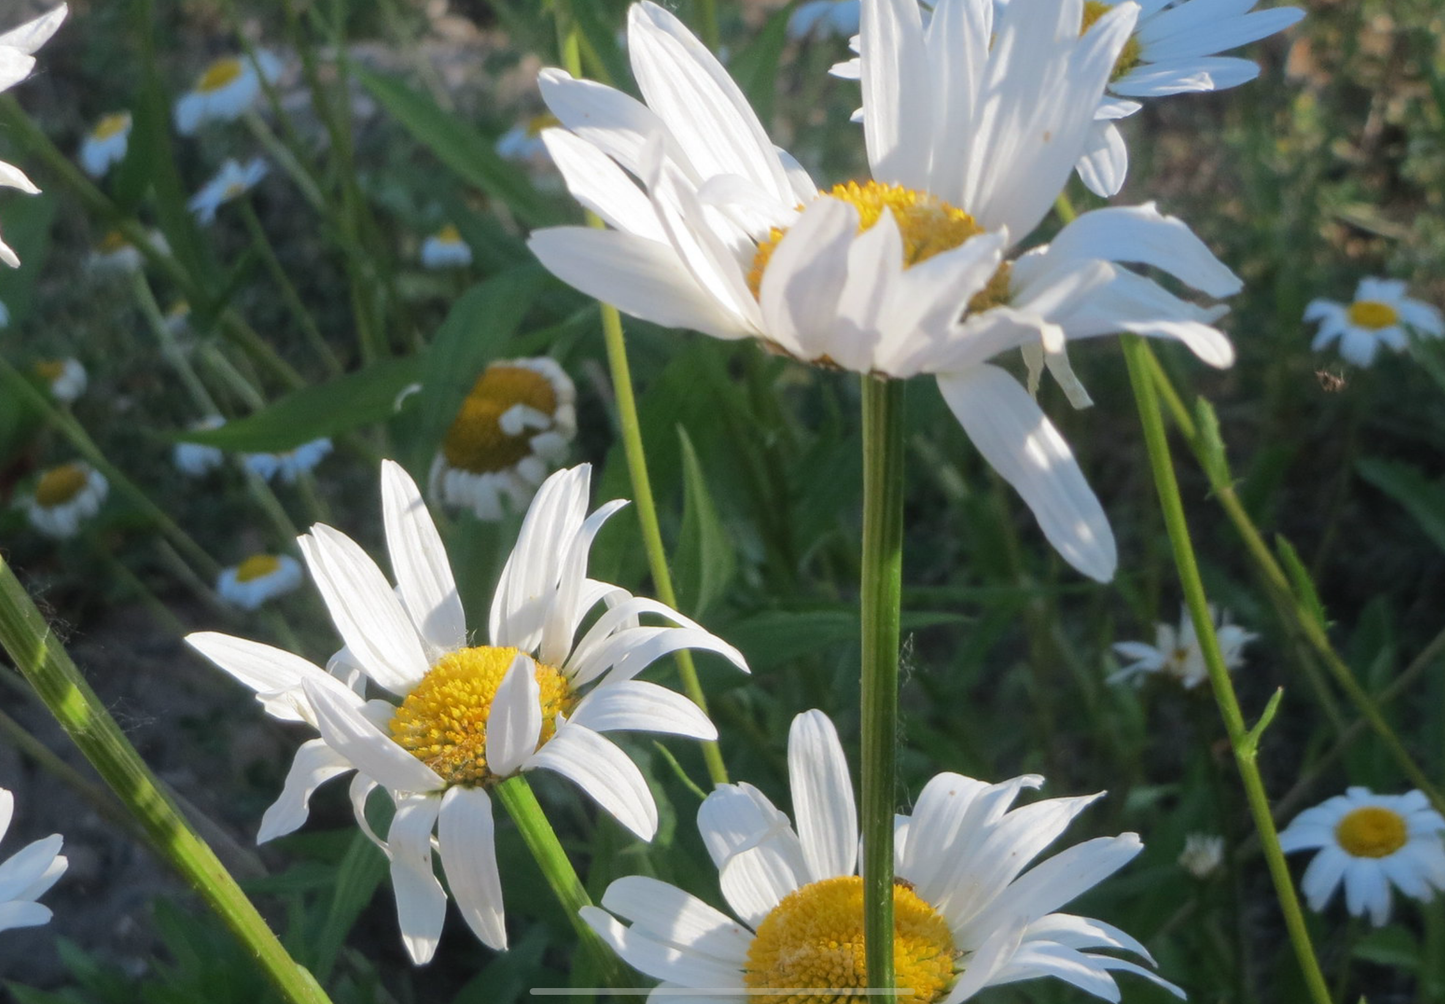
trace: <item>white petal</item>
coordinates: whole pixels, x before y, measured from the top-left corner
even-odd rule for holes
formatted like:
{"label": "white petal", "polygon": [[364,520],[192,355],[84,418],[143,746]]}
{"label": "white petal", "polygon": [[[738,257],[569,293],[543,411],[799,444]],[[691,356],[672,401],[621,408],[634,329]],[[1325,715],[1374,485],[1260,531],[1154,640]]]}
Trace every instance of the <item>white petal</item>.
{"label": "white petal", "polygon": [[954,773],[940,773],[931,779],[918,796],[910,822],[910,844],[898,873],[915,884],[925,901],[936,902],[944,892],[938,880],[944,870],[945,856],[958,837],[959,829],[976,797],[989,786],[985,783]]}
{"label": "white petal", "polygon": [[450,565],[440,536],[415,483],[401,466],[390,460],[383,460],[381,474],[384,519],[388,548],[399,592],[422,637],[439,653],[464,648],[467,643],[465,617]]}
{"label": "white petal", "polygon": [[187,636],[184,641],[244,685],[256,691],[268,713],[282,720],[297,721],[310,720],[309,709],[298,705],[297,699],[302,683],[309,680],[320,687],[332,689],[331,685],[339,683],[323,670],[301,657],[276,647],[216,632],[196,632]]}
{"label": "white petal", "polygon": [[710,988],[727,988],[740,983],[741,975],[735,967],[719,962],[704,955],[678,949],[663,943],[641,930],[624,926],[604,910],[593,906],[587,906],[578,911],[580,915],[625,962],[649,976],[687,987]]}
{"label": "white petal", "polygon": [[1081,180],[1090,191],[1103,198],[1109,198],[1117,194],[1125,182],[1128,168],[1128,151],[1120,131],[1112,121],[1103,121],[1096,119],[1092,127],[1076,168]]}
{"label": "white petal", "polygon": [[778,243],[764,271],[760,289],[760,304],[767,334],[789,352],[809,361],[828,352],[836,326],[837,307],[848,279],[848,250],[858,229],[858,211],[843,200],[824,197],[811,203]]}
{"label": "white petal", "polygon": [[555,472],[541,485],[528,509],[516,543],[504,567],[494,596],[489,623],[491,645],[502,647],[515,647],[523,651],[535,651],[541,643],[544,629],[556,594],[566,544],[573,539],[584,521],[590,486],[590,464]]}
{"label": "white petal", "polygon": [[932,104],[920,9],[914,0],[864,0],[859,38],[865,139],[873,179],[919,190],[929,190],[929,110]]}
{"label": "white petal", "polygon": [[632,922],[633,930],[675,947],[706,955],[721,962],[742,966],[753,936],[743,926],[697,898],[668,883],[646,876],[630,876],[615,880],[608,887],[600,903],[604,908]]}
{"label": "white petal", "polygon": [[1134,207],[1112,207],[1085,212],[1061,230],[1050,246],[1053,251],[1081,258],[1098,258],[1110,261],[1144,264],[1162,269],[1194,288],[1216,297],[1232,296],[1242,288],[1242,281],[1216,257],[1181,219],[1160,214],[1153,202]]}
{"label": "white petal", "polygon": [[540,701],[540,688],[535,675],[535,663],[526,653],[518,653],[504,675],[496,693],[486,724],[486,758],[489,769],[497,775],[505,777],[517,772],[536,749],[543,723]]}
{"label": "white petal", "polygon": [[54,35],[68,14],[68,4],[62,3],[50,11],[0,35],[0,48],[11,48],[26,54],[32,54]]}
{"label": "white petal", "polygon": [[498,951],[507,949],[501,883],[495,853],[494,825],[490,800],[484,789],[457,786],[448,790],[441,800],[438,827],[438,849],[449,885],[466,922],[483,943]]}
{"label": "white petal", "polygon": [[37,903],[20,901],[0,903],[0,932],[17,928],[43,925],[49,921],[53,915],[49,908]]}
{"label": "white petal", "polygon": [[788,749],[789,776],[797,831],[810,874],[815,881],[854,874],[858,844],[857,814],[847,763],[834,725],[822,711],[812,710],[796,716],[790,729]]}
{"label": "white petal", "polygon": [[0,160],[0,187],[10,187],[18,189],[27,194],[37,194],[41,191],[19,168]]}
{"label": "white petal", "polygon": [[388,835],[388,851],[391,861],[390,870],[403,942],[414,964],[429,962],[435,952],[445,920],[446,894],[434,873],[432,865],[432,833],[442,800],[433,794],[409,796],[398,800],[396,811]]}
{"label": "white petal", "polygon": [[[30,843],[0,864],[0,903],[24,897],[20,895],[51,869],[63,846],[63,838],[57,833]],[[37,888],[36,895],[45,890]]]}
{"label": "white petal", "polygon": [[360,771],[390,789],[405,792],[421,792],[438,790],[445,786],[443,780],[420,760],[397,744],[354,708],[343,703],[328,690],[308,681],[303,685],[317,714],[317,725],[328,744]]}
{"label": "white petal", "polygon": [[259,844],[290,833],[303,826],[309,816],[309,798],[322,783],[354,768],[350,761],[332,749],[324,739],[314,739],[302,744],[297,750],[280,795],[264,814],[256,839]]}
{"label": "white petal", "polygon": [[679,735],[708,740],[716,739],[718,731],[693,701],[661,686],[643,681],[627,680],[600,686],[592,691],[578,704],[569,720],[597,732],[620,730],[643,731]]}
{"label": "white petal", "polygon": [[558,581],[556,593],[545,621],[537,656],[547,665],[563,666],[570,657],[576,629],[591,608],[582,604],[589,599],[586,595],[587,569],[591,546],[596,536],[610,517],[628,504],[625,500],[613,500],[601,506],[587,517],[569,540],[558,541],[562,548],[558,570]]}
{"label": "white petal", "polygon": [[571,780],[621,823],[644,840],[651,840],[657,825],[657,809],[647,784],[637,767],[616,745],[584,726],[565,721],[549,742],[543,745],[524,765],[525,770],[550,769]]}
{"label": "white petal", "polygon": [[654,242],[665,242],[666,238],[657,220],[650,201],[616,164],[596,147],[566,130],[544,129],[540,136],[573,197],[616,229]]}

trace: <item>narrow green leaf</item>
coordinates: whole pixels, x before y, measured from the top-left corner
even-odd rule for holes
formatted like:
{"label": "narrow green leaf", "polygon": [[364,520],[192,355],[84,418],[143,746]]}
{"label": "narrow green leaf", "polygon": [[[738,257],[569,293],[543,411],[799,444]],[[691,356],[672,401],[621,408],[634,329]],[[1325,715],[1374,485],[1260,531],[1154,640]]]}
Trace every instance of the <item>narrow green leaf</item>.
{"label": "narrow green leaf", "polygon": [[9,311],[11,332],[19,328],[30,313],[36,282],[45,271],[45,261],[51,246],[50,234],[58,200],[50,193],[33,196],[7,194],[4,198],[4,239],[22,260],[23,267],[18,269],[0,268],[0,301]]}
{"label": "narrow green leaf", "polygon": [[1305,609],[1321,628],[1329,628],[1325,609],[1309,573],[1292,544],[1281,535],[1276,535],[1275,542],[1276,550],[1297,598]]}
{"label": "narrow green leaf", "polygon": [[1201,395],[1195,402],[1195,415],[1203,450],[1202,462],[1212,481],[1225,485],[1231,480],[1231,476],[1217,415],[1211,403]]}
{"label": "narrow green leaf", "polygon": [[708,488],[694,447],[683,426],[677,425],[683,463],[684,501],[682,527],[675,560],[678,593],[684,611],[699,618],[725,590],[736,570],[736,557]]}
{"label": "narrow green leaf", "polygon": [[1363,478],[1401,504],[1436,545],[1445,551],[1445,487],[1431,481],[1417,468],[1407,463],[1366,457],[1357,463],[1357,470]]}
{"label": "narrow green leaf", "polygon": [[370,902],[376,889],[387,872],[387,860],[363,833],[358,832],[353,835],[346,853],[335,873],[333,891],[325,919],[317,935],[313,971],[319,981],[326,981],[347,937],[363,910]]}

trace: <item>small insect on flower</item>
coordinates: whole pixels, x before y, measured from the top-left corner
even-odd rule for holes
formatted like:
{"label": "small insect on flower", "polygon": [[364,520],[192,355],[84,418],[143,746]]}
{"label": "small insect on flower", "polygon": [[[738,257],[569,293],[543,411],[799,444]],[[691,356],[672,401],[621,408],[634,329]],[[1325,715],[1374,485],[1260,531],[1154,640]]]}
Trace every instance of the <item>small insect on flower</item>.
{"label": "small insect on flower", "polygon": [[1319,322],[1319,328],[1311,346],[1314,351],[1323,351],[1338,339],[1340,353],[1348,362],[1364,367],[1371,365],[1381,344],[1399,353],[1408,347],[1410,334],[1420,338],[1439,338],[1445,334],[1445,323],[1438,308],[1406,296],[1407,286],[1403,281],[1363,277],[1358,285],[1354,300],[1348,305],[1324,299],[1317,299],[1308,304],[1304,316],[1305,322]]}
{"label": "small insect on flower", "polygon": [[209,224],[213,222],[219,207],[246,194],[268,174],[269,168],[264,160],[258,157],[242,164],[233,159],[227,159],[214,177],[207,182],[186,204],[201,223]]}
{"label": "small insect on flower", "polygon": [[88,384],[87,374],[83,365],[74,358],[52,360],[41,360],[36,362],[33,367],[34,372],[54,399],[67,404],[72,403],[84,393]]}
{"label": "small insect on flower", "polygon": [[1432,808],[1426,796],[1416,789],[1399,796],[1374,794],[1369,788],[1355,786],[1298,815],[1278,837],[1284,852],[1319,849],[1305,872],[1300,886],[1312,910],[1322,912],[1342,881],[1347,909],[1352,916],[1369,915],[1375,927],[1384,925],[1390,917],[1392,885],[1411,898],[1427,901],[1445,887],[1445,818]]}
{"label": "small insect on flower", "polygon": [[420,261],[428,269],[443,269],[469,266],[472,261],[472,251],[468,244],[464,241],[458,228],[451,224],[447,224],[423,241],[420,253]]}
{"label": "small insect on flower", "polygon": [[108,493],[108,483],[105,477],[85,462],[76,461],[45,470],[40,476],[31,494],[21,500],[33,527],[45,535],[58,539],[72,538],[79,532],[82,522],[98,513]]}
{"label": "small insect on flower", "polygon": [[311,471],[334,449],[330,438],[323,437],[305,443],[290,450],[277,453],[254,453],[245,455],[243,462],[247,469],[259,475],[268,482],[277,479],[288,485],[295,484],[300,475]]}
{"label": "small insect on flower", "polygon": [[282,64],[276,56],[264,50],[259,50],[254,63],[248,56],[231,55],[216,59],[201,72],[192,88],[176,102],[173,115],[177,131],[183,135],[193,135],[207,121],[234,121],[250,109],[262,91],[262,79],[273,84],[281,74]]}
{"label": "small insect on flower", "polygon": [[97,178],[104,176],[113,165],[124,159],[133,122],[132,114],[128,110],[104,115],[83,140],[79,153],[79,160],[86,173]]}
{"label": "small insect on flower", "polygon": [[303,580],[300,564],[290,556],[259,553],[247,558],[238,565],[223,569],[218,577],[216,591],[223,599],[245,610],[254,611],[269,600],[296,590]]}
{"label": "small insect on flower", "polygon": [[[220,448],[207,444],[188,442],[177,442],[173,448],[172,459],[176,468],[184,474],[191,477],[201,477],[218,468],[224,461],[224,453]],[[209,416],[190,425],[191,430],[200,431],[218,429],[226,423],[220,416]]]}
{"label": "small insect on flower", "polygon": [[1224,860],[1225,842],[1222,836],[1204,833],[1192,833],[1187,835],[1185,845],[1177,860],[1180,866],[1195,878],[1201,880],[1206,879],[1218,871]]}
{"label": "small insect on flower", "polygon": [[[68,7],[62,3],[47,13],[6,32],[0,34],[0,93],[27,78],[35,65],[34,53],[54,34],[68,13]],[[39,190],[20,168],[0,160],[0,187],[12,187],[28,194],[38,194]],[[18,267],[20,263],[18,255],[0,239],[0,261],[12,267]]]}
{"label": "small insect on flower", "polygon": [[[42,925],[51,919],[52,911],[35,900],[51,888],[68,867],[68,859],[60,853],[64,840],[58,833],[32,842],[0,863],[0,931]],[[9,789],[0,788],[0,840],[4,837],[13,819],[15,797]]]}
{"label": "small insect on flower", "polygon": [[[1113,649],[1121,657],[1133,661],[1108,677],[1106,682],[1115,683],[1130,681],[1139,684],[1152,675],[1172,679],[1189,690],[1209,679],[1202,649],[1188,610],[1183,609],[1178,630],[1167,624],[1157,624],[1155,645],[1139,642],[1122,642],[1114,644]],[[1210,611],[1226,668],[1232,671],[1243,663],[1243,646],[1258,636],[1228,622],[1228,613],[1219,614],[1211,605]]]}

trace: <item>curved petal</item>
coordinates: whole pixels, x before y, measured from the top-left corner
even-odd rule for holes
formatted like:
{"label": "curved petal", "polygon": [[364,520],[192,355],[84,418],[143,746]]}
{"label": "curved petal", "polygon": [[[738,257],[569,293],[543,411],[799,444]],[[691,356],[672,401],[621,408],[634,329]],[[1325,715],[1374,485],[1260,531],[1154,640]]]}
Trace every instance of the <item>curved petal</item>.
{"label": "curved petal", "polygon": [[600,901],[603,908],[632,922],[633,930],[651,937],[662,943],[697,953],[740,968],[745,961],[753,935],[738,923],[694,896],[668,883],[647,876],[629,876],[612,881]]}
{"label": "curved petal", "polygon": [[929,89],[928,64],[919,5],[913,0],[864,0],[859,34],[864,136],[872,175],[876,180],[925,191],[930,190],[928,141],[933,97]]}
{"label": "curved petal", "polygon": [[565,721],[549,742],[543,745],[523,766],[523,770],[550,769],[574,782],[606,811],[643,840],[651,840],[657,828],[657,809],[650,791],[640,771],[619,747],[586,727]]}
{"label": "curved petal", "polygon": [[448,790],[441,800],[438,825],[438,850],[451,891],[468,925],[483,943],[498,951],[508,948],[501,884],[496,858],[494,828],[490,799],[485,789],[456,786]]}
{"label": "curved petal", "polygon": [[336,679],[304,658],[273,646],[217,632],[196,632],[186,636],[186,643],[244,685],[255,691],[269,714],[281,720],[296,721],[312,721],[308,708],[300,707],[294,695],[308,679],[322,688],[346,690]]}
{"label": "curved petal", "polygon": [[788,748],[789,777],[797,832],[812,880],[817,881],[837,876],[848,876],[854,873],[858,848],[858,828],[856,808],[848,766],[834,725],[822,711],[810,710],[795,717],[790,730]]}
{"label": "curved petal", "polygon": [[1112,121],[1103,121],[1096,119],[1092,126],[1080,158],[1075,166],[1081,180],[1090,191],[1102,198],[1109,198],[1117,194],[1126,180],[1128,167],[1128,152],[1120,130]]}
{"label": "curved petal", "polygon": [[354,768],[348,759],[331,748],[324,739],[313,739],[301,745],[297,751],[281,792],[277,799],[264,813],[256,840],[260,844],[295,831],[305,823],[309,814],[309,798],[321,784]]}
{"label": "curved petal", "polygon": [[0,904],[0,932],[12,929],[42,925],[48,922],[53,915],[51,909],[35,902],[13,901]]}
{"label": "curved petal", "polygon": [[519,771],[527,759],[536,749],[543,725],[540,701],[540,688],[535,675],[535,664],[529,655],[519,652],[505,673],[495,695],[486,724],[486,757],[488,768],[496,775],[506,777]]}
{"label": "curved petal", "polygon": [[[58,833],[47,837],[31,842],[0,864],[0,903],[15,899],[34,898],[22,895],[29,887],[36,886],[34,895],[40,895],[49,885],[40,888],[37,882],[50,872],[59,856],[64,840]],[[50,879],[50,884],[64,870],[62,866]]]}
{"label": "curved petal", "polygon": [[415,483],[400,465],[390,460],[382,460],[381,477],[384,521],[389,554],[401,597],[421,636],[438,654],[462,648],[467,644],[465,615],[442,540]]}
{"label": "curved petal", "polygon": [[542,131],[541,138],[572,196],[614,228],[640,238],[662,243],[667,237],[658,222],[651,203],[638,187],[613,161],[592,144],[563,129],[550,128]]}
{"label": "curved petal", "polygon": [[1108,207],[1083,213],[1061,230],[1050,245],[1051,251],[1073,257],[1142,264],[1159,268],[1195,288],[1215,297],[1229,296],[1239,292],[1243,285],[1241,280],[1215,256],[1181,219],[1159,213],[1154,202],[1133,207]]}
{"label": "curved petal", "polygon": [[658,685],[642,681],[626,680],[601,686],[593,690],[577,705],[569,721],[600,733],[610,731],[641,731],[679,735],[711,741],[717,737],[716,729],[704,713],[689,699]]}
{"label": "curved petal", "polygon": [[436,950],[445,920],[446,894],[434,873],[432,865],[432,831],[437,819],[442,799],[433,794],[407,796],[398,800],[395,814],[388,835],[388,850],[391,876],[403,942],[414,964],[429,962]]}
{"label": "curved petal", "polygon": [[532,652],[538,648],[557,589],[564,548],[583,524],[590,487],[590,465],[585,464],[555,472],[542,484],[528,509],[515,545],[505,564],[495,592],[489,620],[489,636],[492,645]]}
{"label": "curved petal", "polygon": [[584,906],[578,913],[614,952],[631,966],[651,977],[686,987],[714,988],[729,987],[741,982],[741,975],[736,968],[693,952],[680,950],[657,940],[648,933],[638,929],[626,927],[604,910],[593,906]]}
{"label": "curved petal", "polygon": [[327,743],[360,771],[390,789],[402,792],[423,792],[439,790],[445,786],[443,780],[424,763],[405,750],[382,732],[357,709],[341,702],[330,692],[308,681],[303,685],[317,714],[317,725]]}

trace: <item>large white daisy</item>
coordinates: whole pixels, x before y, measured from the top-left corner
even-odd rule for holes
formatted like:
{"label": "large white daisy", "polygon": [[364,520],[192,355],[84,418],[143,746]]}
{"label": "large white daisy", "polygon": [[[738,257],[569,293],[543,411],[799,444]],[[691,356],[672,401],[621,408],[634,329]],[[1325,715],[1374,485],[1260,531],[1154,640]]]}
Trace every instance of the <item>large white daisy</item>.
{"label": "large white daisy", "polygon": [[[404,944],[416,963],[431,959],[443,925],[447,895],[432,871],[435,848],[462,914],[481,941],[499,950],[507,945],[500,880],[495,857],[489,789],[516,773],[548,768],[568,778],[639,837],[650,840],[658,823],[655,804],[639,769],[601,733],[629,729],[715,739],[715,728],[690,700],[634,677],[657,658],[683,648],[713,651],[746,670],[740,652],[663,604],[586,577],[587,552],[606,519],[626,503],[615,500],[587,517],[590,471],[586,465],[556,473],[543,485],[529,510],[492,602],[487,644],[472,644],[442,542],[409,475],[388,460],[381,470],[387,546],[397,583],[396,589],[358,545],[336,530],[319,524],[300,540],[304,556],[346,647],[345,661],[386,696],[371,700],[300,656],[262,644],[217,633],[192,634],[187,642],[254,691],[273,717],[312,724],[321,734],[300,747],[280,798],[263,817],[258,842],[289,833],[305,823],[310,795],[322,782],[355,769],[351,795],[358,824],[388,854]],[[380,786],[395,803],[396,813],[384,840],[372,832],[365,815],[366,799]],[[600,603],[605,608],[579,638],[579,628]],[[641,616],[661,617],[663,625],[641,625]]]}
{"label": "large white daisy", "polygon": [[[36,902],[37,898],[51,888],[68,867],[68,859],[60,852],[64,840],[58,833],[32,842],[0,863],[0,931],[45,924],[53,916],[50,909]],[[0,839],[4,836],[12,821],[14,808],[14,795],[9,789],[0,788]]]}
{"label": "large white daisy", "polygon": [[[0,35],[0,93],[28,77],[35,65],[34,53],[54,34],[68,13],[67,5],[62,3],[51,11]],[[40,191],[20,169],[0,160],[0,187],[14,187],[28,194],[36,194]],[[19,257],[0,239],[0,260],[12,267],[19,267]]]}
{"label": "large white daisy", "polygon": [[[854,797],[844,754],[831,721],[817,710],[796,717],[789,735],[788,762],[794,812],[793,823],[751,784],[723,785],[708,796],[698,814],[699,830],[718,871],[723,895],[741,923],[666,882],[637,875],[612,882],[598,907],[583,908],[586,921],[633,967],[664,982],[649,998],[655,1004],[696,998],[668,991],[714,989],[707,999],[729,1004],[758,1000],[813,1000],[812,995],[758,997],[759,988],[812,990],[820,1001],[834,999],[821,991],[866,989],[861,880],[857,874],[858,833]],[[946,772],[926,784],[910,816],[898,816],[895,838],[895,986],[914,990],[906,1004],[956,1004],[991,986],[1051,975],[1108,1000],[1120,999],[1113,971],[1136,972],[1183,996],[1143,966],[1098,950],[1131,952],[1153,962],[1140,942],[1105,922],[1054,911],[1110,876],[1143,849],[1135,833],[1088,840],[1025,870],[1098,795],[1044,800],[1010,809],[1021,789],[1040,787],[1043,778],[1031,774],[994,785]]]}

